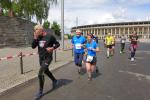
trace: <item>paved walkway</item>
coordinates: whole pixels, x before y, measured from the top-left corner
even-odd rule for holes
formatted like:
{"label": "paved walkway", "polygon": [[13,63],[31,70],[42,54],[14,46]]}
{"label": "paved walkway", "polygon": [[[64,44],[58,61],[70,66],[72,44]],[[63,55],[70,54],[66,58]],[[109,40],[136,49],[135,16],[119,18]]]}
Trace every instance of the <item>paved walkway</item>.
{"label": "paved walkway", "polygon": [[[21,75],[20,68],[20,58],[15,58],[8,60],[4,60],[0,61],[0,93],[6,91],[6,90],[11,88],[19,84],[26,82],[31,79],[37,77],[37,75],[39,67],[39,62],[38,55],[31,55],[33,56],[25,57],[23,58],[23,62],[24,74]],[[54,62],[54,58],[53,56],[53,61],[49,68],[51,69],[49,70],[53,70],[59,67],[72,61],[72,51],[70,50],[65,51],[59,50],[56,53],[56,62]],[[27,53],[37,52],[37,49],[34,50],[29,47],[30,48],[8,48],[0,49],[0,57],[3,57],[12,55],[19,54],[19,52],[23,52],[23,54],[29,54]]]}

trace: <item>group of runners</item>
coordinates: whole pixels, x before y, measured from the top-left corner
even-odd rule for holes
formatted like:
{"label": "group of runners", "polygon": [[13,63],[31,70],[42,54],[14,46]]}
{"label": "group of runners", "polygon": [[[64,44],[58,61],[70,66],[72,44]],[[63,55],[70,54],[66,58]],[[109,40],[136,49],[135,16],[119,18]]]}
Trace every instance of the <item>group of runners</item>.
{"label": "group of runners", "polygon": [[83,35],[82,37],[82,34],[80,30],[77,30],[76,33],[77,34],[73,37],[71,43],[72,41],[72,45],[74,49],[74,60],[75,64],[78,68],[78,73],[80,74],[83,68],[83,64],[84,62],[86,66],[86,70],[88,74],[88,80],[92,80],[92,73],[94,72],[98,73],[98,67],[96,67],[97,58],[96,56],[96,52],[99,52],[100,51],[98,43],[98,39],[94,34],[90,33],[87,34],[86,39]]}
{"label": "group of runners", "polygon": [[[110,33],[108,33],[104,40],[104,45],[107,49],[107,58],[109,58],[114,55],[115,51],[115,45],[116,41],[115,36],[114,36]],[[130,44],[129,47],[130,55],[129,59],[132,61],[136,60],[135,59],[135,56],[136,50],[138,46],[137,43],[138,45],[138,36],[136,32],[137,31],[133,31],[129,36],[129,40]],[[120,36],[120,53],[124,53],[125,51],[126,38],[125,35],[121,35],[123,36]]]}
{"label": "group of runners", "polygon": [[[52,62],[53,56],[53,51],[59,47],[60,45],[59,43],[53,35],[49,33],[45,32],[42,25],[36,25],[34,28],[34,38],[32,43],[32,47],[34,50],[37,46],[38,47],[39,59],[40,67],[38,76],[39,80],[39,90],[36,96],[35,95],[35,99],[39,99],[43,94],[44,81],[44,74],[45,74],[52,80],[52,84],[53,88],[56,88],[59,82],[50,71],[49,68],[50,63]],[[92,80],[92,76],[94,72],[97,73],[99,72],[97,65],[96,67],[97,59],[97,55],[96,55],[100,50],[97,36],[91,33],[88,33],[86,37],[83,36],[81,30],[76,30],[76,34],[72,39],[71,41],[73,49],[74,49],[74,62],[78,69],[78,73],[80,74],[83,70],[83,65],[85,65],[86,71],[88,74],[88,80],[90,81]],[[114,55],[115,51],[114,49],[115,43],[115,37],[112,36],[111,33],[108,33],[104,40],[104,44],[107,49],[107,58],[108,58]],[[135,31],[130,37],[131,44],[130,45],[131,57],[131,61],[134,61],[135,54],[137,46],[138,37]],[[123,53],[124,51],[125,43],[126,39],[123,35],[120,40],[121,42],[121,48],[120,53]]]}

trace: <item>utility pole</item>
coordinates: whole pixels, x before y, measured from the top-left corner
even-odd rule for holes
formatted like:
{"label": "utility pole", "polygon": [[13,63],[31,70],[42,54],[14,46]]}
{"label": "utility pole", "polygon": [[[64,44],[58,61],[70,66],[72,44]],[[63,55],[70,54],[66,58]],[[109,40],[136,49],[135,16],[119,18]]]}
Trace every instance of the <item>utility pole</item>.
{"label": "utility pole", "polygon": [[78,22],[78,17],[76,17],[76,28],[77,30]]}
{"label": "utility pole", "polygon": [[61,38],[62,48],[64,51],[64,0],[61,0]]}

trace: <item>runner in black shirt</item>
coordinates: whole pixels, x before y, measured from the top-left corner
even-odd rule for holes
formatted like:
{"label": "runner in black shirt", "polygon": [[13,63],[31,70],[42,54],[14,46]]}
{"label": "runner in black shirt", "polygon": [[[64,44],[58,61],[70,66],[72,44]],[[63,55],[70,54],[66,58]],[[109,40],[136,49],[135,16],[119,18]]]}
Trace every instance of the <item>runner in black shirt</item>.
{"label": "runner in black shirt", "polygon": [[38,48],[39,57],[40,67],[41,65],[38,76],[39,80],[39,84],[40,86],[39,91],[35,98],[37,99],[41,97],[43,93],[44,81],[44,74],[45,74],[52,80],[53,84],[53,88],[55,88],[58,83],[58,82],[49,70],[48,66],[49,66],[51,62],[53,57],[52,58],[53,50],[54,50],[60,46],[59,42],[56,41],[55,37],[48,33],[46,33],[41,25],[36,25],[34,28],[35,32],[34,33],[34,39],[32,43],[32,47],[34,50],[37,46]]}

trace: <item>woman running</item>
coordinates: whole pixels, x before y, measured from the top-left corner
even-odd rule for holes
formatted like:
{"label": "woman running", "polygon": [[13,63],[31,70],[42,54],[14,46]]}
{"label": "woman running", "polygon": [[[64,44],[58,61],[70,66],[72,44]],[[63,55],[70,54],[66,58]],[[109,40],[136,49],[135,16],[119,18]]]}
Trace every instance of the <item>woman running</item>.
{"label": "woman running", "polygon": [[100,51],[98,46],[96,42],[92,40],[92,35],[89,34],[87,37],[86,49],[87,53],[86,62],[86,68],[88,75],[88,80],[92,80],[92,73],[94,72],[96,64],[96,52]]}

